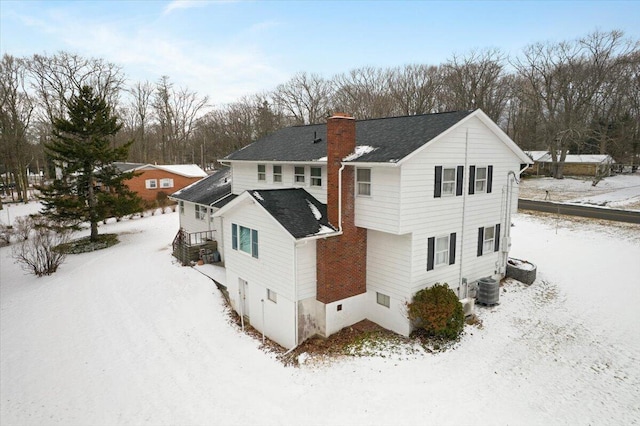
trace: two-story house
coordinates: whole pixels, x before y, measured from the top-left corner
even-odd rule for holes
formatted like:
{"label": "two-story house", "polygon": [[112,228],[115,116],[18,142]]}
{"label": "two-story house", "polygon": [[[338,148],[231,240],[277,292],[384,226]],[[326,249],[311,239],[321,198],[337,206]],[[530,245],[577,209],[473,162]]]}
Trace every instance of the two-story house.
{"label": "two-story house", "polygon": [[222,162],[230,167],[232,199],[212,214],[217,223],[218,248],[224,260],[229,294],[233,308],[256,328],[288,349],[316,334],[326,336],[366,318],[405,336],[412,328],[406,313],[406,304],[418,290],[437,283],[446,283],[455,290],[486,276],[501,278],[505,273],[512,213],[517,209],[517,179],[530,160],[506,134],[480,110],[356,121],[345,114],[335,114],[326,124],[289,127],[273,133],[226,157]]}

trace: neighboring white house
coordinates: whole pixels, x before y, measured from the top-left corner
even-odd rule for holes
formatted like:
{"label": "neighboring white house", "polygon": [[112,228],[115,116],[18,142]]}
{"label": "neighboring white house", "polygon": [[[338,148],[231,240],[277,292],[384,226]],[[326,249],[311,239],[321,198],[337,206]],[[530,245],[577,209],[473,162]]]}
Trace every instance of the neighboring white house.
{"label": "neighboring white house", "polygon": [[225,265],[228,291],[233,308],[257,329],[288,349],[316,334],[326,336],[366,318],[405,336],[412,331],[405,307],[417,290],[439,283],[446,283],[463,297],[468,285],[486,276],[504,277],[510,241],[511,214],[517,209],[517,177],[531,161],[505,133],[480,110],[356,121],[342,113],[329,118],[327,124],[290,127],[278,131],[220,160],[231,168],[230,200],[212,214]]}

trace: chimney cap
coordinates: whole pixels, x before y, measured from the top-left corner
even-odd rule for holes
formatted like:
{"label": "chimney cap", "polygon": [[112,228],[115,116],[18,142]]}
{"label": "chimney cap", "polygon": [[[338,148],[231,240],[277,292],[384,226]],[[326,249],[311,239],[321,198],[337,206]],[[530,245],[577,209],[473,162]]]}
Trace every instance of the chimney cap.
{"label": "chimney cap", "polygon": [[339,119],[337,118],[344,119],[354,119],[354,117],[347,113],[341,112],[334,112],[331,117],[328,118],[331,119]]}

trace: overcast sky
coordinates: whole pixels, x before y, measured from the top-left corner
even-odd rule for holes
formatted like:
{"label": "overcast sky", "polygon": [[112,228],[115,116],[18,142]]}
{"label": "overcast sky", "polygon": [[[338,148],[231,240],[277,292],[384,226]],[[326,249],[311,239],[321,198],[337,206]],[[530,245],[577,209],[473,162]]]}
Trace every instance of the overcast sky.
{"label": "overcast sky", "polygon": [[242,96],[273,89],[300,70],[328,77],[362,66],[391,67],[413,63],[440,64],[455,53],[464,54],[475,48],[496,47],[511,55],[516,55],[529,43],[549,41],[572,40],[596,30],[622,29],[627,36],[640,40],[640,1],[630,1],[465,2],[371,1],[149,1],[16,1],[0,0],[0,52],[19,56],[29,56],[35,53],[54,53],[62,50],[90,57],[99,57],[120,65],[130,79],[155,81],[162,75],[169,75],[174,84],[209,95],[213,104],[232,102]]}

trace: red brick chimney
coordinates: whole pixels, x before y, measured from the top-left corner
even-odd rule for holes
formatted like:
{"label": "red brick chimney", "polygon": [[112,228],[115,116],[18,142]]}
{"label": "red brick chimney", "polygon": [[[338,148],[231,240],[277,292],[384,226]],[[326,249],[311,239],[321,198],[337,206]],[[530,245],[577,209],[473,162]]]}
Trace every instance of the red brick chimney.
{"label": "red brick chimney", "polygon": [[[340,192],[339,177],[342,159],[355,151],[356,143],[356,123],[354,118],[344,113],[336,113],[327,120],[327,211],[329,222],[336,227],[342,226],[343,235],[317,240],[317,300],[323,303],[329,303],[366,292],[366,229],[355,227],[355,166],[346,166],[342,172],[342,191]],[[342,197],[342,224],[340,224],[339,197]]]}

